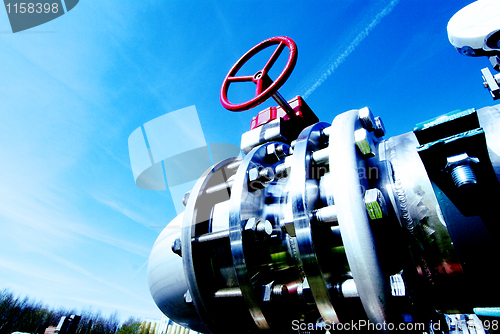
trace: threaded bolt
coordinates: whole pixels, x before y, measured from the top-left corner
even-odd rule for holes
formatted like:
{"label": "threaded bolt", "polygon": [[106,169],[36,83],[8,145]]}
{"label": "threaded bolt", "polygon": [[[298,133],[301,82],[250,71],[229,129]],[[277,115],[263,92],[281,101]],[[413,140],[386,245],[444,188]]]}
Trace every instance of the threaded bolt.
{"label": "threaded bolt", "polygon": [[249,190],[254,191],[265,188],[270,181],[274,180],[275,176],[275,173],[272,167],[268,167],[258,166],[259,167],[254,167],[249,170],[248,173]]}
{"label": "threaded bolt", "polygon": [[279,299],[283,299],[288,293],[288,289],[287,289],[286,285],[282,284],[277,284],[272,286],[272,296]]}
{"label": "threaded bolt", "polygon": [[453,168],[451,172],[451,176],[454,183],[457,188],[462,189],[467,189],[472,187],[477,183],[477,179],[475,174],[473,170],[470,165],[460,165]]}
{"label": "threaded bolt", "polygon": [[264,182],[268,182],[274,179],[275,174],[272,168],[273,167],[268,167],[264,168],[263,166],[259,166],[253,168],[249,170],[248,175],[249,180],[250,182],[257,181]]}
{"label": "threaded bolt", "polygon": [[466,152],[458,155],[452,156],[447,158],[447,164],[443,171],[450,173],[452,180],[455,186],[459,189],[468,189],[476,185],[478,181],[475,173],[473,169],[473,165],[479,163],[479,159],[475,157],[469,157]]}

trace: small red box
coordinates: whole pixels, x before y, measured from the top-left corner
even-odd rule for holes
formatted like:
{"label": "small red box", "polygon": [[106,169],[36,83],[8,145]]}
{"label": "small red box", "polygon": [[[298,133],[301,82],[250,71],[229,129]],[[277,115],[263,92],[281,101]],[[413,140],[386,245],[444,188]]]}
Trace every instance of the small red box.
{"label": "small red box", "polygon": [[[279,105],[278,107],[270,107],[260,112],[256,116],[252,118],[250,130],[251,130],[269,122],[278,118],[279,117],[283,118],[285,121],[291,119]],[[292,109],[294,110],[297,117],[303,117],[311,111],[308,106],[305,102],[300,96],[296,96],[296,97],[288,102]]]}

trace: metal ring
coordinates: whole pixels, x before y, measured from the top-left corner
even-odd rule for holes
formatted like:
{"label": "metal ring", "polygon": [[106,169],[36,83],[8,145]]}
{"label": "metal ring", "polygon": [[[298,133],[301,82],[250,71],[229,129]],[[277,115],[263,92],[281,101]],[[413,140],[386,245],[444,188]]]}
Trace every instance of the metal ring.
{"label": "metal ring", "polygon": [[316,123],[303,130],[297,139],[294,148],[294,153],[292,157],[292,167],[290,177],[290,197],[292,201],[292,205],[293,217],[299,251],[299,257],[305,272],[311,291],[319,312],[324,320],[333,323],[338,323],[339,319],[329,297],[329,293],[314,245],[314,232],[311,226],[311,211],[315,208],[309,207],[309,202],[312,200],[307,198],[307,181],[310,180],[310,171],[311,163],[310,152],[320,149],[320,144],[321,130],[330,126],[328,123]]}
{"label": "metal ring", "polygon": [[211,186],[210,182],[212,177],[219,172],[223,172],[224,168],[237,158],[229,158],[218,163],[207,170],[197,181],[191,192],[185,209],[181,239],[181,244],[182,256],[187,283],[195,308],[203,321],[212,333],[217,332],[224,332],[220,327],[220,323],[216,323],[214,317],[209,311],[207,306],[203,298],[198,279],[203,278],[206,273],[196,271],[198,255],[193,252],[192,243],[193,238],[201,234],[210,232],[208,225],[205,231],[200,232],[201,223],[205,223],[210,215],[211,209],[215,203],[211,202],[217,200],[216,196],[207,196],[204,191]]}
{"label": "metal ring", "polygon": [[258,215],[264,200],[260,193],[262,190],[251,192],[248,188],[248,171],[255,166],[263,166],[266,153],[266,147],[272,143],[268,143],[257,147],[250,151],[243,160],[235,176],[232,191],[230,202],[229,217],[229,233],[233,263],[240,288],[249,312],[257,327],[261,330],[269,330],[270,326],[263,313],[260,306],[260,300],[256,297],[256,293],[252,284],[245,258],[243,236],[242,231],[247,220]]}

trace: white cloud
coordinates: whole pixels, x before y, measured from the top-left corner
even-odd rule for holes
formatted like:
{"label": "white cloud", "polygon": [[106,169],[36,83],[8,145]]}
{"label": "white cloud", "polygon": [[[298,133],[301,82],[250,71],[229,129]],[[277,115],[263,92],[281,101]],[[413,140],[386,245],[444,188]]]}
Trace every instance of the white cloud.
{"label": "white cloud", "polygon": [[305,98],[309,97],[316,89],[324,83],[347,58],[359,45],[380,22],[386,16],[392,11],[399,1],[400,0],[392,0],[389,4],[380,11],[367,26],[361,27],[357,30],[361,31],[357,35],[352,41],[340,54],[336,54],[333,61],[329,63],[327,68],[315,81],[305,92],[305,93],[301,95]]}

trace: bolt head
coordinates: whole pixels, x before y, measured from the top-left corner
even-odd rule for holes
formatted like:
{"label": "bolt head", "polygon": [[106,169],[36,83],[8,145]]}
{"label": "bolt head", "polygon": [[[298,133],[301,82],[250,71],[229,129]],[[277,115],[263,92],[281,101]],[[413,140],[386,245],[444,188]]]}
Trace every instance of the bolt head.
{"label": "bolt head", "polygon": [[184,299],[186,304],[190,304],[193,303],[193,300],[189,290],[188,289],[184,295]]}
{"label": "bolt head", "polygon": [[356,146],[357,146],[359,151],[364,158],[367,158],[375,156],[375,146],[373,140],[371,136],[366,129],[362,128],[355,131],[354,134]]}
{"label": "bolt head", "polygon": [[248,178],[249,182],[252,182],[258,180],[259,176],[259,173],[262,168],[260,165],[259,167],[255,167],[250,169],[248,172]]}
{"label": "bolt head", "polygon": [[245,230],[249,230],[254,231],[256,230],[257,220],[255,217],[251,217],[253,218],[248,219],[245,225]]}
{"label": "bolt head", "polygon": [[268,167],[258,166],[259,167],[254,167],[248,170],[248,186],[250,191],[255,191],[266,187],[270,181],[274,180],[275,176],[275,173],[272,167]]}
{"label": "bolt head", "polygon": [[183,197],[182,202],[184,206],[188,206],[187,205],[191,191],[190,190],[186,192]]}
{"label": "bolt head", "polygon": [[366,191],[365,193],[364,200],[368,215],[371,220],[375,220],[380,219],[387,215],[387,208],[386,203],[384,197],[382,193],[379,189],[374,188]]}
{"label": "bolt head", "polygon": [[308,283],[307,278],[303,283],[298,285],[297,294],[303,299],[306,304],[311,305],[315,303],[314,296],[313,298],[312,292]]}
{"label": "bolt head", "polygon": [[375,123],[376,129],[375,127],[374,133],[377,138],[380,138],[384,136],[385,134],[385,127],[383,123],[381,118],[378,116],[376,117],[375,118]]}
{"label": "bolt head", "polygon": [[293,221],[287,220],[283,221],[282,220],[281,227],[282,231],[286,233],[292,237],[294,237],[296,236],[295,227]]}
{"label": "bolt head", "polygon": [[289,152],[288,146],[282,144],[274,143],[273,143],[266,146],[266,151],[267,157],[271,159],[273,163],[279,161],[290,153]]}
{"label": "bolt head", "polygon": [[280,220],[280,224],[281,230],[285,233],[286,233],[292,237],[296,237],[295,225],[294,225],[291,205],[291,203],[289,207],[288,205],[286,210],[285,208],[284,219]]}
{"label": "bolt head", "polygon": [[495,76],[494,74],[494,78],[498,85],[499,84],[500,86],[500,74],[496,74]]}
{"label": "bolt head", "polygon": [[359,119],[362,125],[366,130],[371,132],[372,131],[376,129],[376,122],[374,117],[371,111],[368,107],[364,107],[364,108],[359,109],[358,114]]}
{"label": "bolt head", "polygon": [[263,301],[266,302],[270,302],[271,300],[272,290],[272,286],[274,282],[272,282],[263,286]]}
{"label": "bolt head", "polygon": [[449,157],[447,157],[447,163],[444,169],[444,171],[450,171],[455,167],[460,165],[471,164],[475,164],[479,163],[479,159],[475,157],[469,157],[467,153],[463,153],[461,154],[456,155]]}
{"label": "bolt head", "polygon": [[274,171],[272,167],[268,167],[258,166],[259,167],[254,167],[249,170],[248,173],[248,178],[249,182],[257,181],[266,182],[270,181],[274,179]]}
{"label": "bolt head", "polygon": [[245,225],[245,231],[251,231],[255,233],[257,237],[263,238],[270,237],[268,236],[272,235],[273,227],[271,223],[267,220],[253,217],[249,219],[248,219]]}
{"label": "bolt head", "polygon": [[174,253],[180,256],[182,256],[181,245],[181,240],[180,238],[176,238],[172,244],[171,248]]}

